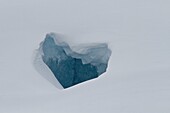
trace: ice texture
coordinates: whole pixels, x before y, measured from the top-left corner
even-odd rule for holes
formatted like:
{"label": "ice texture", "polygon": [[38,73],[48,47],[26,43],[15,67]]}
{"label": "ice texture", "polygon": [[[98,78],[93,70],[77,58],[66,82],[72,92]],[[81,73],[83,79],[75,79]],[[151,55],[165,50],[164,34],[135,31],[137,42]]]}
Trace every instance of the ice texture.
{"label": "ice texture", "polygon": [[67,88],[72,86],[83,82],[89,80],[96,78],[100,75],[105,72],[108,66],[108,62],[111,54],[111,51],[106,43],[89,45],[85,46],[79,46],[73,49],[66,42],[59,40],[59,39],[56,34],[52,33],[48,33],[50,34],[47,34],[45,39],[40,45],[40,49],[43,62],[48,66],[53,73],[56,78],[63,87],[63,88]]}

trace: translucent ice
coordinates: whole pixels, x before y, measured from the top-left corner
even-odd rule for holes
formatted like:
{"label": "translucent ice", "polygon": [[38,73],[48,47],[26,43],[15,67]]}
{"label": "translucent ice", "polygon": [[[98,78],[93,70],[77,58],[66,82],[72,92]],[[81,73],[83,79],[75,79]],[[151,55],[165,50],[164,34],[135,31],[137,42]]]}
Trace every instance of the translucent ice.
{"label": "translucent ice", "polygon": [[96,78],[100,75],[106,71],[108,65],[108,61],[111,54],[111,50],[109,49],[107,44],[103,43],[104,44],[96,44],[85,46],[79,46],[75,48],[70,48],[70,47],[67,43],[60,40],[58,38],[54,33],[49,33],[51,34],[47,34],[45,40],[41,43],[40,48],[42,59],[44,62],[50,69],[53,73],[56,78],[64,88],[67,88],[82,82],[92,79]]}

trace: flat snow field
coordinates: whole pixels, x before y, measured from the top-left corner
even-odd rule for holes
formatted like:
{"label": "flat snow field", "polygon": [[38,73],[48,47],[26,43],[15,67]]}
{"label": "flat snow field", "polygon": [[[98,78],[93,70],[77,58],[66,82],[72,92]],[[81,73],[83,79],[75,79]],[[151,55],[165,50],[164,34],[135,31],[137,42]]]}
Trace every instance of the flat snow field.
{"label": "flat snow field", "polygon": [[[0,0],[0,113],[170,113],[170,6],[170,1],[168,0],[110,0],[47,0]],[[35,50],[39,47],[39,43],[43,40],[48,32],[55,32],[62,35],[73,45],[84,43],[103,42],[108,43],[112,53],[109,63],[109,66],[106,73],[94,80],[89,81],[64,90],[57,88],[43,77],[35,68],[33,64]]]}

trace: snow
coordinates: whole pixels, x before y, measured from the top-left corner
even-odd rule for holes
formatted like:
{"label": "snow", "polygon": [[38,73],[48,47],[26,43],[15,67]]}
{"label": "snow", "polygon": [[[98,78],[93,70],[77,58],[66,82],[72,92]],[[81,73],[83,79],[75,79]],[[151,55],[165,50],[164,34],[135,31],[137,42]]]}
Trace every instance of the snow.
{"label": "snow", "polygon": [[[131,0],[111,0],[88,0],[84,1],[80,0],[65,1],[53,0],[31,0],[27,1],[19,0],[12,1],[6,0],[0,0],[0,12],[1,16],[0,23],[0,105],[0,113],[36,113],[38,112],[45,113],[99,113],[169,113],[170,111],[170,69],[170,44],[169,46],[170,38],[170,28],[169,1],[165,0],[154,0],[156,1],[148,0],[137,1]],[[81,43],[91,43],[108,42],[112,51],[112,55],[109,64],[108,71],[98,79],[89,81],[66,90],[62,90],[57,88],[41,76],[41,75],[35,68],[33,64],[34,52],[38,47],[40,42],[44,39],[45,34],[49,32],[57,32],[65,35],[68,40],[72,43],[80,44]]]}

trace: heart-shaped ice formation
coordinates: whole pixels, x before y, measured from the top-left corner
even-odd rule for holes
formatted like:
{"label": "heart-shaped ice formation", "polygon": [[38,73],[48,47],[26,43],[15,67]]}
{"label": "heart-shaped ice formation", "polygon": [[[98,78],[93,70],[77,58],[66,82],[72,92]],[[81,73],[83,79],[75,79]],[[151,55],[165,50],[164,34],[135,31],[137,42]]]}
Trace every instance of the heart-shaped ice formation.
{"label": "heart-shaped ice formation", "polygon": [[43,61],[47,65],[61,85],[65,88],[67,88],[85,81],[96,78],[100,75],[106,71],[108,65],[108,61],[111,54],[111,50],[109,49],[107,44],[104,43],[100,44],[95,44],[87,47],[79,48],[79,51],[74,52],[66,42],[59,41],[56,34],[50,33],[51,34],[47,34],[45,40],[41,43],[40,48],[41,52],[42,52],[41,56]]}

